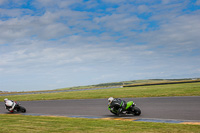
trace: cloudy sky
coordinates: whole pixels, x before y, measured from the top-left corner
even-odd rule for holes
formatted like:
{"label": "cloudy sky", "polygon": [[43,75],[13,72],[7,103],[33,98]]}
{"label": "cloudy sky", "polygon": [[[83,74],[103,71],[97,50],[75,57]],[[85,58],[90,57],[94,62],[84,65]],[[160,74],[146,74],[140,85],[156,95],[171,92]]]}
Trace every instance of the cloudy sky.
{"label": "cloudy sky", "polygon": [[7,91],[24,91],[53,89],[84,85],[88,85],[111,82],[144,79],[154,79],[160,78],[164,79],[175,78],[193,78],[200,77],[200,0],[8,0],[0,0],[0,90]]}

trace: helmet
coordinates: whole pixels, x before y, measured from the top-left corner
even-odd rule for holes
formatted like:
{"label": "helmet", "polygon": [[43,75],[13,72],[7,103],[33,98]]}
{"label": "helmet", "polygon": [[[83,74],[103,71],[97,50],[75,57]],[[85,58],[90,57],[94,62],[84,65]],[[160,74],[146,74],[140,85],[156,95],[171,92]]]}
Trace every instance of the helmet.
{"label": "helmet", "polygon": [[9,99],[5,98],[4,101],[5,102]]}
{"label": "helmet", "polygon": [[12,106],[13,104],[13,102],[9,100],[7,100],[5,104],[7,105],[5,106]]}
{"label": "helmet", "polygon": [[108,98],[108,102],[111,103],[114,99],[115,98],[112,97]]}

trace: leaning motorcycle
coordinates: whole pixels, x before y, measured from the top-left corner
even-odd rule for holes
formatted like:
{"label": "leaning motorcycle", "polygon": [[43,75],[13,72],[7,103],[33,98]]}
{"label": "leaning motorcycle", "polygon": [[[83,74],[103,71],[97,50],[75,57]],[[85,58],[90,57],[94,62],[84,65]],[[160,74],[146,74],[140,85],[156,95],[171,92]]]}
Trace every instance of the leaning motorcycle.
{"label": "leaning motorcycle", "polygon": [[7,110],[12,113],[21,113],[19,112],[24,113],[26,112],[26,108],[21,106],[20,103],[15,102],[15,106],[13,110],[9,110],[9,107],[6,107]]}
{"label": "leaning motorcycle", "polygon": [[[137,107],[136,108],[136,104],[132,101],[131,101],[127,102],[127,104],[125,110],[122,110],[121,114],[131,114],[137,116],[139,116],[141,114],[141,110]],[[113,108],[110,108],[110,105],[108,105],[108,110],[109,108],[110,112],[116,115],[120,115],[118,114],[117,113],[117,109]]]}

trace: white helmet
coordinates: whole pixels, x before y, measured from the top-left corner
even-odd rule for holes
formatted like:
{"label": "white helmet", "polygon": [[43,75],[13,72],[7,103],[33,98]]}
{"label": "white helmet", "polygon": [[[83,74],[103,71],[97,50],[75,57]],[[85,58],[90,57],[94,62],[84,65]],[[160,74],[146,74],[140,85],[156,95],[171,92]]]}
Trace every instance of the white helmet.
{"label": "white helmet", "polygon": [[12,106],[13,104],[13,102],[9,100],[7,100],[5,104],[7,105],[5,106]]}
{"label": "white helmet", "polygon": [[115,98],[112,97],[108,98],[108,102],[111,103],[114,99]]}
{"label": "white helmet", "polygon": [[4,101],[5,102],[9,99],[5,98]]}

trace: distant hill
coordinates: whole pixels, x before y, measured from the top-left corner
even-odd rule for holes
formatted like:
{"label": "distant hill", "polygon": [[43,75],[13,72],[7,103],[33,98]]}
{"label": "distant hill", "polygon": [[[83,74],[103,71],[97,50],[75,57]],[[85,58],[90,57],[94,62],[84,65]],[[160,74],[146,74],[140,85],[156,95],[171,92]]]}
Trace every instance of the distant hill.
{"label": "distant hill", "polygon": [[151,84],[156,83],[154,84],[158,83],[162,83],[177,82],[183,82],[190,81],[199,80],[200,82],[200,79],[198,78],[189,78],[185,79],[155,79],[139,80],[125,81],[117,82],[107,83],[103,83],[95,85],[92,85],[97,87],[110,86],[124,86],[138,84]]}
{"label": "distant hill", "polygon": [[153,84],[151,85],[156,84],[165,83],[174,82],[178,83],[178,82],[199,80],[200,82],[200,78],[187,78],[183,79],[151,79],[139,80],[123,81],[119,82],[103,83],[98,84],[94,85],[83,86],[79,86],[66,88],[56,89],[57,90],[67,90],[71,89],[69,90],[78,89],[82,89],[97,88],[104,87],[119,86],[123,86],[125,87],[138,85]]}

